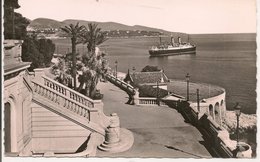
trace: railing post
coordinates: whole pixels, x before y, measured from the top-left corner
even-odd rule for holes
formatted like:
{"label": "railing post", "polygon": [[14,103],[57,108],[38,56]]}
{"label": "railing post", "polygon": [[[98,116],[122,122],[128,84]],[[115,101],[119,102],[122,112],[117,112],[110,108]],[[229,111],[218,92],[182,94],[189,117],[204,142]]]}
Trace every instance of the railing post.
{"label": "railing post", "polygon": [[96,111],[90,111],[89,118],[90,121],[96,123],[100,123],[104,121],[101,121],[100,114],[99,116],[100,112],[103,112],[103,103],[101,102],[97,103],[94,103],[94,108],[98,110]]}
{"label": "railing post", "polygon": [[36,82],[44,83],[44,81],[42,77],[44,74],[44,69],[42,68],[36,68],[38,69],[34,69],[35,75],[34,80],[38,81]]}

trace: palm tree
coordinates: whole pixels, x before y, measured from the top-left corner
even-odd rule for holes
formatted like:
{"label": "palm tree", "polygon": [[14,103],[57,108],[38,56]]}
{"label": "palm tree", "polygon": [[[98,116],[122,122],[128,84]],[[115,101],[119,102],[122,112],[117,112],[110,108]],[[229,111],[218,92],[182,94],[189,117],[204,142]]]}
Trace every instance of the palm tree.
{"label": "palm tree", "polygon": [[75,91],[77,87],[76,84],[76,72],[77,74],[76,67],[76,45],[81,42],[81,38],[80,40],[82,34],[85,30],[85,26],[81,25],[80,27],[79,23],[79,21],[76,25],[70,24],[69,26],[61,27],[61,30],[65,32],[67,35],[67,36],[71,38],[72,50],[72,74],[74,82],[74,87]]}
{"label": "palm tree", "polygon": [[[104,33],[100,31],[102,29],[97,27],[97,24],[91,23],[89,23],[88,26],[87,30],[83,35],[83,44],[87,44],[88,54],[88,55],[83,58],[83,62],[88,68],[88,72],[85,73],[92,78],[87,80],[86,83],[86,91],[89,97],[95,97],[96,87],[99,79],[101,75],[105,72],[106,68],[104,65],[105,65],[106,61],[103,54],[97,54],[96,47],[106,41],[107,39]],[[88,84],[90,80],[91,84]],[[86,77],[84,78],[88,78],[90,77]]]}

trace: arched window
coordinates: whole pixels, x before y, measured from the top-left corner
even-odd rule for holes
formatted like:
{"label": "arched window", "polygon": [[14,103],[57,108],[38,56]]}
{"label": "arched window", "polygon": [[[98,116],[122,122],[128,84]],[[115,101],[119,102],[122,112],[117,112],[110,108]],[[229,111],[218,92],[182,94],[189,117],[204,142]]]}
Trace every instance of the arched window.
{"label": "arched window", "polygon": [[219,102],[217,102],[214,107],[215,109],[215,121],[219,124],[221,125],[221,114],[220,109]]}
{"label": "arched window", "polygon": [[221,102],[220,106],[223,106],[224,102],[222,99]]}
{"label": "arched window", "polygon": [[210,104],[209,107],[209,114],[214,120],[213,109],[213,105]]}
{"label": "arched window", "polygon": [[5,102],[4,109],[4,142],[5,152],[11,152],[11,105],[8,101],[6,104]]}

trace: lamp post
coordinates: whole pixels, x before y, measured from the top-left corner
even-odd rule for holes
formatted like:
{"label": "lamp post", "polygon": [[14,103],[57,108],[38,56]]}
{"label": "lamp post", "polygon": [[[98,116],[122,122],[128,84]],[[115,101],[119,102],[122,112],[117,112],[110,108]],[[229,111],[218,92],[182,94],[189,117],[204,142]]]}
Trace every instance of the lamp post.
{"label": "lamp post", "polygon": [[156,92],[157,103],[159,106],[159,81],[155,82],[157,83]]}
{"label": "lamp post", "polygon": [[239,118],[241,114],[241,105],[240,107],[239,103],[236,103],[235,107],[234,108],[235,113],[237,117],[237,126],[236,130],[237,140],[237,150],[239,147],[239,143],[238,145],[239,141]]}
{"label": "lamp post", "polygon": [[132,69],[134,73],[136,69],[135,68],[134,66]]}
{"label": "lamp post", "polygon": [[117,79],[117,67],[118,61],[116,59],[115,64],[115,75]]}
{"label": "lamp post", "polygon": [[188,72],[186,76],[187,86],[187,101],[189,101],[189,86],[190,76]]}

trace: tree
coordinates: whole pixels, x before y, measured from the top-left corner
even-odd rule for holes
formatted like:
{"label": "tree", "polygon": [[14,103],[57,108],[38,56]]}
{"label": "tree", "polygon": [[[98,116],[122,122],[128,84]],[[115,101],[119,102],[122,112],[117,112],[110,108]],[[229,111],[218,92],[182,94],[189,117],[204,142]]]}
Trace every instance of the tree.
{"label": "tree", "polygon": [[156,66],[152,66],[148,65],[144,67],[141,71],[142,72],[150,72],[161,71],[161,69],[160,69]]}
{"label": "tree", "polygon": [[22,60],[26,62],[32,62],[30,67],[29,70],[31,71],[36,68],[40,68],[45,66],[44,63],[44,58],[42,54],[39,51],[37,47],[38,47],[38,43],[36,39],[34,37],[28,36],[24,39],[24,41],[22,45]]}
{"label": "tree", "polygon": [[67,36],[71,38],[72,50],[72,69],[73,73],[72,74],[74,81],[74,88],[76,91],[77,86],[76,85],[76,75],[77,71],[76,70],[76,46],[79,42],[80,44],[80,39],[83,32],[84,30],[85,32],[85,28],[84,26],[80,26],[78,21],[78,23],[75,25],[71,24],[68,26],[62,27],[61,30],[65,32],[67,35]]}
{"label": "tree", "polygon": [[55,49],[55,44],[49,39],[39,39],[38,42],[38,46],[39,52],[43,55],[44,59],[44,62],[45,66],[49,66],[51,62],[51,60],[53,56]]}
{"label": "tree", "polygon": [[51,61],[53,55],[55,50],[55,46],[51,40],[47,39],[42,39],[38,40],[36,35],[32,35],[30,36],[26,36],[22,45],[22,60],[26,62],[32,62],[32,63],[29,69],[31,71],[36,68],[42,68],[50,65]]}
{"label": "tree", "polygon": [[89,23],[88,26],[87,30],[83,35],[83,43],[88,45],[87,46],[88,52],[87,54],[83,56],[82,62],[83,62],[86,68],[84,70],[83,75],[87,75],[86,76],[82,76],[81,80],[82,82],[80,88],[79,86],[79,91],[81,91],[83,81],[86,85],[86,89],[85,91],[87,96],[94,98],[94,97],[96,93],[96,87],[101,76],[107,71],[108,65],[107,61],[105,57],[105,54],[100,52],[96,49],[96,47],[107,40],[105,33],[101,32],[101,28],[97,28],[97,24],[91,23]]}
{"label": "tree", "polygon": [[14,9],[16,9],[20,8],[20,5],[18,4],[18,0],[4,0],[4,38],[7,39],[24,39],[26,36],[26,28],[30,22],[28,22],[30,21],[21,15],[21,14],[14,12]]}

